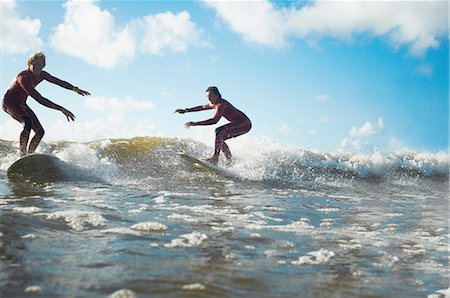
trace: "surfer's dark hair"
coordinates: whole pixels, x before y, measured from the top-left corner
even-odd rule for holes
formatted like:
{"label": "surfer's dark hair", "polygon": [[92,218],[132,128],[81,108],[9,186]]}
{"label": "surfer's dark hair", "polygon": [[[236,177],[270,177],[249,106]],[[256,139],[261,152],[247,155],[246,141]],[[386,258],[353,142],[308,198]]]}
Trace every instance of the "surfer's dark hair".
{"label": "surfer's dark hair", "polygon": [[222,98],[222,97],[217,87],[215,86],[211,86],[207,88],[205,92],[208,92],[209,91],[218,96],[220,97],[218,98]]}

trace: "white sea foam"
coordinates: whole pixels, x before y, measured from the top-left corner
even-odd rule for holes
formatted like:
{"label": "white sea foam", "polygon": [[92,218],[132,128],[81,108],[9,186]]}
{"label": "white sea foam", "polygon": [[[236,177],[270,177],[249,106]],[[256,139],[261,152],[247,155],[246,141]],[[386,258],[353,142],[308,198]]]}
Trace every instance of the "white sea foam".
{"label": "white sea foam", "polygon": [[182,289],[185,290],[191,291],[198,290],[203,290],[207,288],[202,284],[200,283],[193,283],[195,284],[190,284],[182,286]]}
{"label": "white sea foam", "polygon": [[109,294],[109,298],[136,298],[136,294],[132,291],[128,289],[121,289],[114,292],[110,295]]}
{"label": "white sea foam", "polygon": [[42,291],[42,288],[39,286],[28,286],[27,288],[26,286],[25,292],[28,293],[37,293]]}
{"label": "white sea foam", "polygon": [[131,229],[139,231],[143,231],[147,232],[158,231],[158,232],[167,230],[167,226],[161,223],[155,222],[140,222],[142,223],[138,223],[131,226]]}
{"label": "white sea foam", "polygon": [[111,228],[102,230],[101,232],[105,234],[115,234],[126,235],[139,236],[142,234],[139,232],[129,228],[120,227],[118,228]]}
{"label": "white sea foam", "polygon": [[189,247],[200,246],[203,242],[204,240],[208,238],[205,234],[199,232],[195,232],[188,234],[181,235],[180,238],[174,239],[172,240],[170,244],[165,244],[164,247],[169,248],[185,248]]}
{"label": "white sea foam", "polygon": [[342,240],[340,241],[339,246],[346,250],[361,250],[363,246],[362,246],[358,240],[352,239],[350,241]]}
{"label": "white sea foam", "polygon": [[42,208],[31,206],[29,207],[14,207],[13,210],[23,213],[28,214],[38,213],[42,211]]}
{"label": "white sea foam", "polygon": [[267,258],[273,258],[277,256],[278,254],[278,252],[276,250],[272,249],[270,250],[266,250],[264,253]]}
{"label": "white sea foam", "polygon": [[292,261],[291,264],[296,265],[315,265],[324,263],[328,263],[335,254],[333,251],[325,249],[320,249],[319,251],[315,251],[309,252],[306,256],[302,256],[296,261]]}
{"label": "white sea foam", "polygon": [[25,235],[24,235],[20,238],[25,239],[31,240],[36,238],[38,237],[34,234],[27,234]]}
{"label": "white sea foam", "polygon": [[258,233],[251,233],[250,236],[252,238],[261,238],[262,236]]}
{"label": "white sea foam", "polygon": [[256,230],[264,229],[278,231],[286,232],[303,233],[307,233],[312,231],[316,228],[313,226],[308,224],[307,222],[301,220],[299,221],[295,221],[289,224],[285,225],[266,225],[254,224],[250,224],[245,227],[248,229],[258,229]]}
{"label": "white sea foam", "polygon": [[73,166],[77,168],[76,173],[70,173],[70,174],[100,178],[105,179],[112,177],[117,173],[117,166],[107,157],[100,157],[98,150],[89,146],[89,144],[73,143],[61,149],[53,152],[54,155]]}
{"label": "white sea foam", "polygon": [[295,246],[296,245],[292,242],[287,240],[284,240],[277,242],[277,246],[280,248],[285,249],[293,249]]}
{"label": "white sea foam", "polygon": [[438,290],[434,293],[427,296],[427,298],[450,298],[450,288],[446,289],[444,289]]}
{"label": "white sea foam", "polygon": [[408,255],[415,256],[425,255],[427,252],[422,245],[414,244],[416,245],[403,245],[402,247],[402,251]]}
{"label": "white sea foam", "polygon": [[95,212],[89,211],[73,210],[68,211],[59,211],[47,214],[47,219],[53,220],[62,219],[73,229],[77,231],[81,231],[84,230],[86,225],[90,225],[96,227],[104,225],[105,221],[104,217],[99,214]]}
{"label": "white sea foam", "polygon": [[155,197],[154,202],[158,204],[162,204],[166,202],[166,198],[164,196],[160,196],[156,198]]}
{"label": "white sea foam", "polygon": [[199,220],[194,218],[191,216],[184,214],[172,214],[168,216],[168,219],[176,221],[180,221],[193,222],[198,222]]}
{"label": "white sea foam", "polygon": [[332,227],[333,223],[334,225],[335,220],[334,219],[330,219],[328,218],[326,219],[322,219],[322,222],[320,223],[320,227],[324,228],[328,228]]}

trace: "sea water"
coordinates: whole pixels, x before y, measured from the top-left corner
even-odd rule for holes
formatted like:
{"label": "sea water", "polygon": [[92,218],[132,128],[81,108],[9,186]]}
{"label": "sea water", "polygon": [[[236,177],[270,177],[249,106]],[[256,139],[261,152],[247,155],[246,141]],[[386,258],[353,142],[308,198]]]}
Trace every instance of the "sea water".
{"label": "sea water", "polygon": [[88,143],[43,143],[39,148],[40,153],[55,155],[67,163],[70,180],[38,184],[31,181],[13,182],[6,179],[6,169],[18,158],[17,143],[0,140],[0,297],[445,297],[449,297],[449,182],[448,154],[418,152],[354,154],[333,152],[312,152],[242,137],[240,146],[234,143],[235,162],[229,168],[237,177],[232,179],[197,168],[175,154],[181,150],[205,158],[212,148],[189,139],[148,138],[105,140]]}

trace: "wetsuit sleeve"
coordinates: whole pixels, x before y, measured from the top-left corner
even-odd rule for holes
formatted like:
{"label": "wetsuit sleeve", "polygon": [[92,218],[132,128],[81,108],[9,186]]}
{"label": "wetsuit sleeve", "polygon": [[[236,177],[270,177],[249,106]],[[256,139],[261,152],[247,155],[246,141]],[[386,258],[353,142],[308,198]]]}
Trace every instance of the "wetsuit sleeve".
{"label": "wetsuit sleeve", "polygon": [[210,125],[215,124],[219,121],[223,114],[225,109],[223,105],[219,105],[219,106],[213,118],[207,120],[196,122],[196,125],[201,125],[199,126],[206,125]]}
{"label": "wetsuit sleeve", "polygon": [[50,82],[66,89],[73,90],[75,86],[67,82],[53,76],[48,73],[49,72],[42,71],[42,74],[43,78],[49,82]]}
{"label": "wetsuit sleeve", "polygon": [[188,113],[189,112],[195,112],[205,110],[213,109],[214,107],[214,105],[210,104],[206,105],[203,105],[190,108],[186,109]]}
{"label": "wetsuit sleeve", "polygon": [[32,84],[30,77],[25,75],[20,75],[17,77],[17,81],[23,90],[41,104],[47,107],[58,110],[61,110],[62,107],[56,104],[45,98],[36,90]]}

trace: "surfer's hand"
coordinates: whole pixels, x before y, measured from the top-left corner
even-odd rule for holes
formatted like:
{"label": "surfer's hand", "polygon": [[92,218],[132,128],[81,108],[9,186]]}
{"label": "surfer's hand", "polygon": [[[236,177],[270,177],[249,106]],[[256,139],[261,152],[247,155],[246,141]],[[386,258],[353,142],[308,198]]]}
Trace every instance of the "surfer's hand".
{"label": "surfer's hand", "polygon": [[91,95],[90,93],[84,90],[77,88],[79,87],[75,87],[74,86],[73,91],[80,95],[84,96]]}
{"label": "surfer's hand", "polygon": [[71,122],[69,121],[74,121],[75,119],[75,115],[71,112],[67,110],[64,108],[62,108],[61,111],[66,116],[68,121]]}
{"label": "surfer's hand", "polygon": [[185,122],[185,127],[188,128],[192,127],[190,126],[194,126],[197,124],[194,122],[187,122],[186,124]]}
{"label": "surfer's hand", "polygon": [[177,109],[177,111],[176,109],[174,113],[176,113],[183,114],[187,112],[187,109]]}

